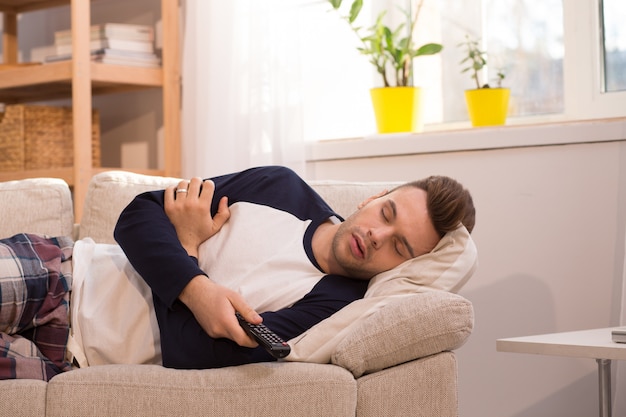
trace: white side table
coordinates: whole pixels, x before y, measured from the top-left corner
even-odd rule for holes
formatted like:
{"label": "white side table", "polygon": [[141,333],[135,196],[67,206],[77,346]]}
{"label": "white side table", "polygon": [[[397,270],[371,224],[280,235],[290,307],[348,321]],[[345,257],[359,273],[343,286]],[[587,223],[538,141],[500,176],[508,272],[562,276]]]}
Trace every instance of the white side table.
{"label": "white side table", "polygon": [[496,340],[496,349],[500,352],[524,353],[596,359],[598,365],[600,405],[599,416],[604,417],[611,417],[611,360],[626,360],[626,344],[612,342],[611,331],[616,328],[603,328],[590,330],[558,333],[502,339]]}

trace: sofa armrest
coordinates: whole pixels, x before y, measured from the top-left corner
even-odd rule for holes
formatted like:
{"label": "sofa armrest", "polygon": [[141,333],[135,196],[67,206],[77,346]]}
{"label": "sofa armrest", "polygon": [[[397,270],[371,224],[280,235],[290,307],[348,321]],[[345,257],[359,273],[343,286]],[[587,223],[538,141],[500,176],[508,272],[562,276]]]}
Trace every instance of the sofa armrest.
{"label": "sofa armrest", "polygon": [[33,178],[0,183],[0,238],[10,237],[18,233],[32,233],[45,234],[51,236],[73,236],[74,222],[72,199],[70,189],[67,183],[60,179],[50,178]]}
{"label": "sofa armrest", "polygon": [[356,377],[416,359],[445,351],[456,349],[463,345],[473,330],[474,317],[472,304],[462,296],[442,291],[428,291],[407,296],[398,297],[367,317],[363,318],[339,343],[331,356],[331,362],[347,369]]}

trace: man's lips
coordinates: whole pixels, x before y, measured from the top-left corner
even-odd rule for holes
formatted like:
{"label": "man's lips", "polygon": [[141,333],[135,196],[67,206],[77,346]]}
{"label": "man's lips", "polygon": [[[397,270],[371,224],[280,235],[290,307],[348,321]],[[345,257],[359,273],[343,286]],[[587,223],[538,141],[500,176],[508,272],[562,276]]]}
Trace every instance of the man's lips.
{"label": "man's lips", "polygon": [[365,245],[363,239],[357,234],[352,234],[350,242],[350,248],[352,253],[355,258],[360,259],[365,259]]}

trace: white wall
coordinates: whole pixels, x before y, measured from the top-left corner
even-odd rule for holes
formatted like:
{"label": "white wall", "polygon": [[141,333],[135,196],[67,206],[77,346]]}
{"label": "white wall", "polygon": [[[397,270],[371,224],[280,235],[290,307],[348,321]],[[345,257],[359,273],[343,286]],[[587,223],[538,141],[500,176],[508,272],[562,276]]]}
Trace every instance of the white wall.
{"label": "white wall", "polygon": [[[460,293],[473,302],[475,310],[475,329],[467,344],[458,351],[460,415],[464,417],[488,417],[589,416],[598,414],[598,389],[595,360],[589,360],[495,352],[495,340],[501,338],[620,325],[622,295],[626,214],[626,142],[605,142],[601,143],[551,146],[319,161],[309,161],[307,168],[311,179],[378,180],[409,180],[433,174],[444,174],[457,178],[471,190],[477,209],[477,223],[473,235],[479,250],[479,269]],[[624,402],[615,405],[614,415],[626,415]],[[623,382],[613,392],[625,389]]]}

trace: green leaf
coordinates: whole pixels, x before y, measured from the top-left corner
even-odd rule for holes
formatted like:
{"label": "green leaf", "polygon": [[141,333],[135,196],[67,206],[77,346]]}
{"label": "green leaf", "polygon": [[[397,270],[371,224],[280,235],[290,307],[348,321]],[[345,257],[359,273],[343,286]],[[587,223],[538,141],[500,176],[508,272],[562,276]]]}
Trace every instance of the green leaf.
{"label": "green leaf", "polygon": [[339,9],[341,5],[342,1],[343,0],[328,0],[329,2],[335,10]]}
{"label": "green leaf", "polygon": [[416,51],[414,55],[415,57],[425,55],[431,55],[439,53],[443,48],[442,44],[430,43],[422,46]]}
{"label": "green leaf", "polygon": [[404,63],[404,58],[405,54],[402,50],[398,49],[395,50],[394,59],[395,65],[394,65],[397,69],[401,69],[403,67]]}
{"label": "green leaf", "polygon": [[363,1],[361,0],[354,0],[351,6],[349,17],[349,22],[352,23],[355,21],[359,14],[361,10],[363,5]]}
{"label": "green leaf", "polygon": [[390,50],[393,46],[393,35],[390,29],[386,26],[383,28],[384,40],[385,38],[386,49]]}
{"label": "green leaf", "polygon": [[[400,8],[402,12],[411,22],[400,23],[392,29],[386,26],[383,21],[387,11],[383,10],[378,15],[374,24],[368,27],[358,27],[354,25],[363,7],[364,0],[350,0],[350,14],[339,16],[349,24],[351,28],[362,43],[357,49],[359,53],[369,57],[369,61],[382,76],[385,86],[391,85],[388,76],[396,77],[396,85],[407,85],[412,71],[412,59],[420,55],[431,55],[442,51],[442,46],[438,44],[427,44],[417,50],[412,36],[406,34],[407,27],[413,28],[415,24],[409,12]],[[341,0],[328,0],[334,9],[338,9],[348,3]]]}

